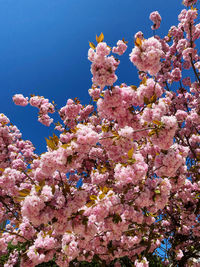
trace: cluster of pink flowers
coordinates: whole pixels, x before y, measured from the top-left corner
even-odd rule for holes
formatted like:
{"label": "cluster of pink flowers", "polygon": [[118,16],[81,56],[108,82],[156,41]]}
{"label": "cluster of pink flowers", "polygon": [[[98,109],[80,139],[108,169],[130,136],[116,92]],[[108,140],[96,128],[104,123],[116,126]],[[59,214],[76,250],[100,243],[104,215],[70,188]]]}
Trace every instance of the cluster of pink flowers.
{"label": "cluster of pink flowers", "polygon": [[28,105],[28,97],[25,98],[22,94],[17,94],[13,96],[13,100],[16,105],[24,106]]}
{"label": "cluster of pink flowers", "polygon": [[133,49],[130,55],[130,61],[141,71],[147,72],[151,75],[155,75],[160,71],[161,67],[161,63],[160,61],[163,56],[164,58],[164,54],[162,50],[162,46],[160,42],[156,38],[152,37],[151,38],[144,40],[146,39],[140,39],[139,37],[139,44],[136,45]]}
{"label": "cluster of pink flowers", "polygon": [[125,42],[126,41],[120,40],[117,42],[117,47],[113,47],[112,52],[117,54],[121,56],[122,55],[124,54],[127,48],[127,46]]}
{"label": "cluster of pink flowers", "polygon": [[[149,267],[148,257],[167,247],[163,243],[169,242],[166,254],[167,259],[162,263],[167,266],[171,264],[182,266],[199,266],[197,262],[200,239],[199,203],[200,185],[199,177],[200,141],[200,63],[195,41],[200,38],[200,26],[195,23],[197,9],[182,10],[179,16],[179,24],[170,28],[168,35],[162,38],[155,36],[145,40],[141,31],[135,34],[135,45],[130,56],[131,62],[138,68],[141,81],[139,85],[114,85],[117,79],[115,72],[120,62],[109,54],[112,51],[120,56],[127,50],[126,41],[119,40],[116,47],[110,48],[99,36],[97,48],[91,42],[88,57],[92,63],[91,70],[94,82],[88,92],[94,101],[88,105],[83,106],[77,98],[67,100],[66,105],[59,110],[60,120],[55,129],[59,131],[58,137],[55,133],[47,140],[47,151],[40,155],[34,153],[35,148],[30,141],[22,139],[22,135],[16,126],[12,125],[4,113],[0,115],[0,256],[9,253],[8,244],[24,246],[23,254],[13,250],[4,266],[8,267],[15,266],[19,259],[21,267],[34,266],[54,259],[58,266],[67,267],[74,261],[91,261],[98,258],[101,263],[112,264],[116,267],[120,267],[123,257],[127,256],[136,267]],[[49,126],[53,120],[47,113],[55,113],[55,106],[43,97],[33,95],[29,98],[17,93],[12,100],[18,105],[25,106],[29,103],[39,109],[39,121]],[[149,17],[154,23],[152,29],[159,29],[161,18],[156,10]],[[182,1],[187,8],[197,1]],[[186,73],[188,69],[193,69],[195,78]]]}
{"label": "cluster of pink flowers", "polygon": [[25,98],[22,94],[17,94],[13,96],[13,100],[16,105],[24,106],[28,105],[29,102],[30,104],[30,105],[38,108],[39,110],[39,112],[38,121],[47,126],[51,126],[50,125],[53,121],[53,119],[47,114],[49,113],[53,113],[55,112],[54,105],[50,103],[49,104],[49,100],[44,98],[45,97],[37,96],[31,96],[28,102],[28,97]]}
{"label": "cluster of pink flowers", "polygon": [[161,21],[161,17],[158,11],[155,11],[151,13],[149,18],[151,19],[149,20],[152,20],[154,24],[151,28],[153,29],[151,30],[157,30],[160,26]]}
{"label": "cluster of pink flowers", "polygon": [[114,176],[117,182],[116,186],[122,187],[127,184],[138,184],[139,181],[145,178],[146,173],[148,168],[147,164],[145,163],[143,158],[141,154],[134,154],[133,156],[134,160],[134,164],[130,165],[126,167],[120,166],[122,165],[118,163],[115,168],[114,171],[115,172]]}
{"label": "cluster of pink flowers", "polygon": [[[113,56],[108,56],[110,53],[110,49],[105,42],[100,42],[97,46],[95,51],[91,48],[89,49],[88,54],[88,58],[92,63],[91,68],[91,72],[93,76],[92,80],[94,84],[101,87],[102,90],[105,86],[112,86],[115,81],[116,83],[117,77],[115,74],[115,72],[119,64],[119,60],[118,62]],[[120,52],[121,52],[121,48],[124,51],[124,47],[120,48]]]}
{"label": "cluster of pink flowers", "polygon": [[197,3],[197,0],[183,0],[183,5],[185,5],[187,7],[191,6]]}
{"label": "cluster of pink flowers", "polygon": [[166,150],[170,148],[173,144],[173,140],[175,133],[177,129],[177,122],[176,117],[172,116],[164,116],[161,118],[161,122],[164,126],[164,128],[159,131],[159,133],[152,136],[152,142],[157,145],[162,149]]}
{"label": "cluster of pink flowers", "polygon": [[155,159],[155,172],[158,176],[162,177],[163,176],[169,177],[173,177],[176,176],[178,169],[182,166],[186,167],[185,166],[185,159],[188,153],[189,148],[175,144],[171,146],[167,153],[167,154],[161,152]]}
{"label": "cluster of pink flowers", "polygon": [[137,91],[138,101],[138,105],[143,105],[144,103],[145,98],[149,99],[149,100],[153,97],[157,98],[162,96],[163,90],[161,86],[152,79],[147,79],[147,80],[146,84],[142,84],[138,87]]}

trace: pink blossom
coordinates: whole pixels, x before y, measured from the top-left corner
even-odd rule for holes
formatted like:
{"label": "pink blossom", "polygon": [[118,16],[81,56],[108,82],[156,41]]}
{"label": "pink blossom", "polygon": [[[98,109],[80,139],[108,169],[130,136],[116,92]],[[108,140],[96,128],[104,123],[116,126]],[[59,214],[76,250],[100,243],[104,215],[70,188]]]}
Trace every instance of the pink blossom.
{"label": "pink blossom", "polygon": [[22,94],[16,94],[13,96],[13,100],[16,105],[24,106],[28,105],[28,97],[25,98]]}
{"label": "pink blossom", "polygon": [[89,58],[92,62],[91,69],[93,76],[92,80],[94,84],[101,87],[102,90],[105,86],[112,86],[115,81],[117,80],[117,76],[115,75],[115,71],[119,65],[119,61],[118,61],[112,56],[107,57],[110,53],[110,49],[105,42],[101,42],[97,45],[96,50],[96,52],[91,52],[93,51],[89,50]]}
{"label": "pink blossom", "polygon": [[182,82],[184,86],[191,86],[191,81],[190,77],[185,77],[187,78],[182,79]]}
{"label": "pink blossom", "polygon": [[191,6],[195,4],[196,4],[197,0],[183,0],[182,4],[183,2],[183,6],[184,5],[187,7]]}
{"label": "pink blossom", "polygon": [[39,108],[43,100],[43,97],[37,96],[32,96],[30,99],[30,105],[36,107],[38,107]]}
{"label": "pink blossom", "polygon": [[145,257],[141,259],[143,260],[138,261],[140,260],[136,260],[134,263],[135,267],[148,267],[149,265],[149,264],[146,258]]}
{"label": "pink blossom", "polygon": [[157,12],[159,11],[155,11],[151,13],[150,16],[150,20],[152,20],[154,24],[155,25],[151,26],[152,30],[155,30],[159,28],[160,26],[161,21],[161,17],[159,13]]}
{"label": "pink blossom", "polygon": [[152,79],[147,79],[147,80],[146,84],[142,84],[138,87],[137,91],[138,99],[138,105],[140,105],[144,104],[144,99],[147,98],[150,102],[151,97],[155,96],[157,98],[161,96],[163,92],[163,90],[161,86]]}
{"label": "pink blossom", "polygon": [[125,42],[121,40],[120,39],[117,43],[117,47],[113,47],[112,52],[118,54],[119,55],[123,55],[125,52],[127,48],[127,46]]}
{"label": "pink blossom", "polygon": [[9,123],[10,121],[7,116],[6,116],[2,113],[0,113],[0,123],[4,125]]}
{"label": "pink blossom", "polygon": [[161,44],[158,40],[153,37],[150,38],[146,40],[141,40],[141,45],[137,46],[134,47],[130,55],[130,59],[133,64],[141,71],[143,71],[147,72],[151,75],[155,75],[160,71],[161,67],[160,59],[164,56],[163,53]]}
{"label": "pink blossom", "polygon": [[48,114],[42,114],[44,115],[40,115],[38,119],[38,121],[45,125],[46,126],[50,126],[50,125],[53,121],[54,120],[47,115]]}
{"label": "pink blossom", "polygon": [[177,254],[176,255],[176,259],[179,260],[185,255],[183,254],[182,250],[178,250]]}
{"label": "pink blossom", "polygon": [[181,77],[182,77],[181,70],[178,68],[174,68],[176,69],[173,69],[171,73],[173,81],[177,81],[175,82],[180,81]]}
{"label": "pink blossom", "polygon": [[172,116],[163,116],[161,120],[164,126],[164,128],[159,131],[158,135],[153,135],[152,138],[152,142],[157,145],[162,149],[169,149],[170,147],[173,143],[173,138],[177,129],[177,122],[176,117]]}

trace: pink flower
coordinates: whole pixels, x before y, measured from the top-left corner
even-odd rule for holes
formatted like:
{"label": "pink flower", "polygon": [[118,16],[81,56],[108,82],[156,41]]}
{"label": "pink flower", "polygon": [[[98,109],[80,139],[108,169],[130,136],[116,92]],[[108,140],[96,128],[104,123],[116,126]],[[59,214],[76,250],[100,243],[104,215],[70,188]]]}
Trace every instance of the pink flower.
{"label": "pink flower", "polygon": [[156,134],[152,136],[152,142],[160,147],[160,149],[166,150],[170,148],[173,143],[173,140],[175,133],[177,129],[177,122],[176,117],[172,116],[163,116],[161,120],[161,121],[163,124],[164,128],[160,130],[159,131],[157,136]]}
{"label": "pink flower", "polygon": [[181,71],[179,68],[174,68],[176,69],[173,69],[171,73],[173,81],[177,82],[178,80],[179,82],[182,76]]}
{"label": "pink flower", "polygon": [[161,17],[159,13],[157,12],[159,11],[155,11],[151,13],[149,18],[151,19],[149,20],[152,20],[154,24],[151,28],[153,29],[151,30],[155,30],[159,28],[160,26],[161,21]]}
{"label": "pink flower", "polygon": [[53,121],[52,117],[51,119],[47,114],[43,114],[38,117],[38,121],[45,125],[46,126],[50,126],[50,125]]}
{"label": "pink flower", "polygon": [[16,105],[25,106],[28,104],[28,97],[25,98],[22,94],[16,94],[13,96],[13,100]]}
{"label": "pink flower", "polygon": [[107,57],[110,53],[110,49],[105,42],[101,42],[97,45],[96,50],[96,52],[89,49],[88,56],[89,60],[92,61],[91,70],[93,76],[92,80],[94,84],[101,87],[102,90],[105,86],[112,86],[115,81],[117,80],[117,76],[115,75],[115,71],[119,65],[119,61],[118,61],[112,56]]}
{"label": "pink flower", "polygon": [[72,120],[76,118],[76,117],[79,113],[81,109],[82,105],[79,103],[75,103],[72,99],[68,99],[66,105],[60,109],[60,115],[63,120]]}
{"label": "pink flower", "polygon": [[2,113],[0,113],[0,123],[4,125],[9,123],[10,121],[7,116],[6,116]]}
{"label": "pink flower", "polygon": [[140,260],[136,260],[134,263],[135,267],[148,267],[149,265],[149,264],[146,258],[145,257],[141,259],[143,260],[138,261]]}
{"label": "pink flower", "polygon": [[102,56],[102,57],[106,56],[110,54],[110,49],[105,42],[101,42],[97,45],[96,50],[96,52],[98,56]]}
{"label": "pink flower", "polygon": [[190,88],[191,84],[191,80],[190,77],[185,77],[187,78],[182,79],[182,82],[184,86],[189,86]]}
{"label": "pink flower", "polygon": [[38,96],[34,96],[30,98],[30,105],[36,107],[38,107],[38,109],[41,104],[43,100],[43,97]]}
{"label": "pink flower", "polygon": [[176,255],[176,259],[179,260],[185,255],[183,253],[182,250],[179,249]]}
{"label": "pink flower", "polygon": [[[140,38],[139,44],[134,47],[130,55],[130,60],[140,71],[144,71],[149,73],[151,75],[155,75],[160,71],[161,67],[160,59],[164,56],[164,52],[163,54],[161,43],[158,40],[153,37],[150,38],[146,40],[141,40]],[[137,43],[137,38],[136,41]]]}
{"label": "pink flower", "polygon": [[117,47],[113,47],[112,52],[118,54],[119,55],[123,55],[127,48],[127,46],[125,42],[121,40],[120,39],[117,43]]}
{"label": "pink flower", "polygon": [[40,198],[37,196],[27,196],[24,201],[23,203],[22,210],[22,215],[27,217],[30,221],[37,225],[38,224],[40,224],[39,217],[40,212],[45,206],[44,201]]}
{"label": "pink flower", "polygon": [[195,4],[196,4],[197,0],[183,0],[182,4],[183,2],[183,6],[184,5],[187,7],[191,6]]}
{"label": "pink flower", "polygon": [[115,178],[119,186],[131,183],[132,184],[136,184],[141,180],[144,178],[148,168],[147,164],[145,163],[143,158],[141,154],[134,154],[133,158],[135,159],[135,163],[132,164],[125,167],[118,163],[115,168]]}
{"label": "pink flower", "polygon": [[146,84],[142,84],[138,87],[137,91],[138,99],[138,105],[143,105],[144,103],[144,99],[147,98],[150,100],[154,95],[156,99],[157,98],[161,96],[163,92],[163,88],[157,83],[152,79],[147,79],[147,80]]}

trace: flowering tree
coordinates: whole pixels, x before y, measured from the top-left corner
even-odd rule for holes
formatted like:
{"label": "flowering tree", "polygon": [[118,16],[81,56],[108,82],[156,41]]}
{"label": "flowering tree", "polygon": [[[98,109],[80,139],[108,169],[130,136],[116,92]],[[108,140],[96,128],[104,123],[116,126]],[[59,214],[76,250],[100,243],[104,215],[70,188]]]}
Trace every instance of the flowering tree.
{"label": "flowering tree", "polygon": [[[141,31],[135,34],[135,45],[130,55],[130,60],[138,69],[139,77],[141,81],[139,85],[113,85],[118,80],[115,72],[121,62],[115,57],[123,55],[127,48],[127,43],[124,39],[117,42],[117,46],[112,48],[105,43],[103,34],[96,37],[97,45],[91,42],[88,57],[92,64],[91,68],[93,85],[89,92],[93,104],[84,106],[77,100],[68,99],[66,105],[58,111],[61,120],[56,125],[54,129],[61,132],[47,139],[47,151],[40,155],[34,153],[35,148],[30,141],[23,140],[20,132],[3,113],[0,117],[0,219],[1,223],[0,246],[0,255],[8,254],[9,245],[21,247],[17,250],[12,250],[5,266],[14,266],[20,259],[20,266],[31,267],[54,259],[58,266],[65,267],[78,261],[90,262],[94,259],[103,265],[112,263],[116,267],[121,265],[123,257],[127,257],[136,266],[149,266],[149,255],[161,253],[164,266],[200,266],[197,262],[200,250],[200,175],[199,171],[200,153],[200,62],[195,43],[200,37],[200,25],[196,22],[197,10],[194,6],[198,0],[184,0],[183,4],[188,8],[182,10],[178,18],[179,24],[170,28],[168,35],[162,38],[156,35],[146,40]],[[23,106],[29,105],[39,108],[39,121],[48,127],[53,121],[49,114],[56,112],[55,104],[40,96],[25,97],[17,93],[13,98],[15,104]],[[154,31],[160,27],[161,18],[157,11],[150,14]]]}

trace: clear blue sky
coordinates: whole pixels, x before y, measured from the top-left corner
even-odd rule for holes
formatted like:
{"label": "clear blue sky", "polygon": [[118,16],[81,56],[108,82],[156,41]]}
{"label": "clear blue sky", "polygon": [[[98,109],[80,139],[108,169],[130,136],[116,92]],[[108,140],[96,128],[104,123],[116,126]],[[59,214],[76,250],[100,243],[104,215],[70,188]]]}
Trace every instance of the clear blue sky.
{"label": "clear blue sky", "polygon": [[59,108],[65,105],[67,98],[78,97],[84,105],[89,102],[88,90],[91,86],[90,63],[87,58],[88,41],[95,41],[96,34],[104,33],[105,41],[111,46],[115,45],[118,40],[124,37],[129,46],[127,51],[121,60],[117,73],[119,78],[118,83],[124,82],[137,85],[137,71],[129,60],[129,54],[133,46],[133,36],[139,30],[143,31],[145,38],[152,37],[151,23],[149,19],[149,14],[156,9],[162,16],[161,28],[156,32],[162,36],[168,33],[169,26],[177,24],[177,15],[183,7],[180,0],[98,0],[0,0],[0,88],[1,92],[0,105],[0,112],[8,116],[13,124],[16,124],[21,131],[24,139],[30,139],[36,147],[39,153],[44,152],[47,146],[44,138],[53,134],[53,127],[45,127],[37,121],[37,109],[29,106],[25,107],[15,106],[12,100],[12,96],[17,93],[21,93],[28,97],[32,94],[41,95],[55,101]]}

